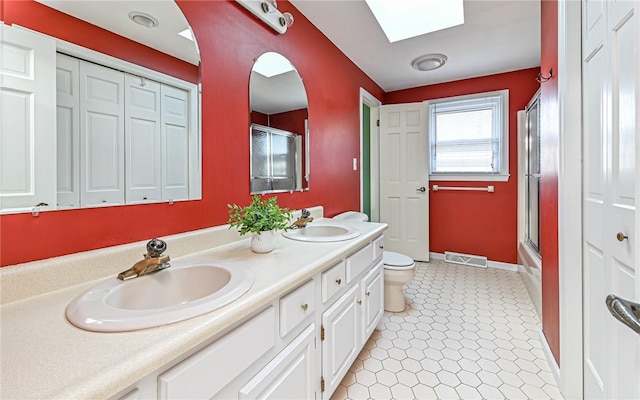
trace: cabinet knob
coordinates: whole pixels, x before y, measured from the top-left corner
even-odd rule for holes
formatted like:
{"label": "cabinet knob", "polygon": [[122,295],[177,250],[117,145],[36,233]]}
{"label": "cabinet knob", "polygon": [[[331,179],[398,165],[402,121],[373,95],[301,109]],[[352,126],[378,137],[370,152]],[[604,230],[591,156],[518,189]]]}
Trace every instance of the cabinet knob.
{"label": "cabinet knob", "polygon": [[628,236],[623,234],[622,232],[618,232],[616,236],[617,240],[621,242],[628,238]]}
{"label": "cabinet knob", "polygon": [[340,278],[338,280],[337,278],[335,282],[339,285],[343,282],[342,281]]}
{"label": "cabinet knob", "polygon": [[379,246],[380,249],[384,249],[384,246],[382,245]]}
{"label": "cabinet knob", "polygon": [[357,302],[360,306],[362,304],[362,300],[358,300]]}
{"label": "cabinet knob", "polygon": [[302,304],[301,307],[303,311],[307,311],[308,309],[308,304],[304,303],[306,304]]}
{"label": "cabinet knob", "polygon": [[370,292],[368,290],[365,294],[366,296],[370,296]]}

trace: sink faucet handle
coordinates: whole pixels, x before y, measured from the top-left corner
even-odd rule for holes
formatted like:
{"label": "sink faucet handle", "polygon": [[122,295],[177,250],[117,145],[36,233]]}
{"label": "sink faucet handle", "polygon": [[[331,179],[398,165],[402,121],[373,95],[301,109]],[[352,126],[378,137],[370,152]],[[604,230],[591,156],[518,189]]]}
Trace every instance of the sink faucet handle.
{"label": "sink faucet handle", "polygon": [[162,240],[155,238],[154,238],[147,243],[146,247],[148,256],[152,258],[153,258],[161,256],[161,254],[165,252],[167,248],[167,243]]}
{"label": "sink faucet handle", "polygon": [[311,213],[310,211],[306,209],[302,209],[301,212],[301,214],[302,218],[306,218],[310,217]]}

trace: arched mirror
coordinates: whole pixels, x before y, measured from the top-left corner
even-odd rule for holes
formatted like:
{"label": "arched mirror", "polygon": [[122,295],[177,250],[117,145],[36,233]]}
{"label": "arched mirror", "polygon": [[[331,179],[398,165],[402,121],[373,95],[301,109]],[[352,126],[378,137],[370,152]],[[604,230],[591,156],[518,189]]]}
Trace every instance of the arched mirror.
{"label": "arched mirror", "polygon": [[[37,42],[32,60],[46,84],[34,85],[35,106],[24,111],[37,115],[44,129],[35,128],[32,147],[43,150],[10,152],[13,156],[4,160],[2,166],[11,165],[14,171],[11,182],[0,187],[0,212],[13,213],[22,211],[68,209],[201,199],[200,78],[198,48],[187,20],[174,0],[152,1],[119,0],[115,1],[72,1],[36,0],[32,2],[14,2],[13,9],[26,14],[34,12],[41,17],[29,25],[31,32],[17,26],[7,27],[3,41],[11,41],[16,48],[27,48]],[[27,130],[17,120],[10,135],[26,137]],[[62,39],[56,37],[57,27],[68,24],[69,28]],[[28,173],[33,164],[35,185],[27,181]],[[56,112],[44,114],[37,108],[41,105]],[[13,188],[32,187],[36,189],[17,193]],[[93,48],[81,47],[79,43],[89,43]],[[22,25],[18,19],[13,25]]]}
{"label": "arched mirror", "polygon": [[309,190],[309,149],[308,102],[302,79],[291,62],[279,53],[269,52],[260,56],[255,62],[250,76],[251,156],[251,194],[255,194]]}

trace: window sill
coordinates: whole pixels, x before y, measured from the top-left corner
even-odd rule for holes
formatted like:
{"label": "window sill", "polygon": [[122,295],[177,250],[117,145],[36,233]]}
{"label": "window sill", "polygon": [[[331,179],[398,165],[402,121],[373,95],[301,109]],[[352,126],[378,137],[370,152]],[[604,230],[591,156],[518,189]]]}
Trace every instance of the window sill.
{"label": "window sill", "polygon": [[435,175],[433,174],[429,176],[430,181],[482,181],[505,182],[509,180],[510,174],[439,174]]}

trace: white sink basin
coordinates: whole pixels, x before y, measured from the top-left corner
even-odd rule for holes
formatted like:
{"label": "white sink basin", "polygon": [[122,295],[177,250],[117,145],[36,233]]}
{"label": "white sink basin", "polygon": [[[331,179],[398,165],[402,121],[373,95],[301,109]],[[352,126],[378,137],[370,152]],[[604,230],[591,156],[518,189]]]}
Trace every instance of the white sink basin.
{"label": "white sink basin", "polygon": [[248,291],[254,283],[254,273],[243,267],[235,266],[231,268],[217,265],[200,264],[181,267],[171,267],[161,271],[126,281],[122,281],[114,277],[100,283],[79,296],[70,303],[66,311],[67,319],[77,327],[90,331],[109,332],[128,331],[160,326],[191,318],[214,310],[230,303]]}
{"label": "white sink basin", "polygon": [[361,232],[351,227],[335,224],[308,224],[305,228],[294,229],[281,233],[284,237],[295,240],[313,242],[329,242],[342,241],[352,239],[360,235]]}

